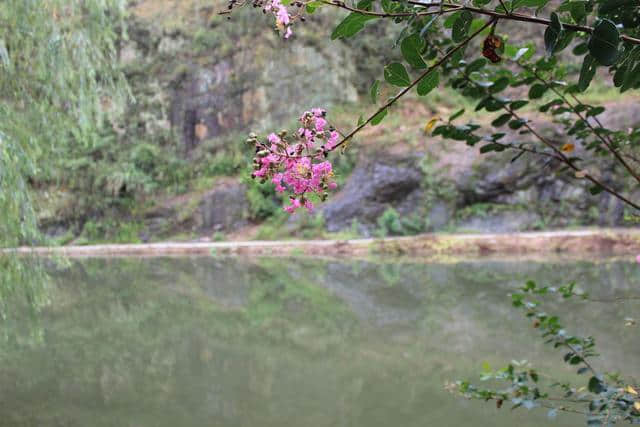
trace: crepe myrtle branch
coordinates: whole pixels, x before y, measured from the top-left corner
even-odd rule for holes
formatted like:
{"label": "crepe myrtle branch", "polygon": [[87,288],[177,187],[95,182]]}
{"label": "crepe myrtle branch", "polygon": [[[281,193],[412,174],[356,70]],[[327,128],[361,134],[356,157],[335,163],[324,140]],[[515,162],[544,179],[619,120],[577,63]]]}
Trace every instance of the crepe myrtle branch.
{"label": "crepe myrtle branch", "polygon": [[332,1],[328,0],[321,0],[321,3],[333,6],[356,13],[369,16],[373,16],[383,18],[392,18],[416,16],[424,16],[437,15],[454,12],[464,8],[461,6],[444,10],[417,12],[400,12],[394,13],[378,12],[360,9],[355,8],[347,5],[342,1],[336,0]]}
{"label": "crepe myrtle branch", "polygon": [[[499,12],[477,7],[441,2],[427,3],[411,0],[406,1],[406,3],[423,8],[429,8],[438,7],[440,10],[427,12],[406,12],[390,13],[369,11],[348,6],[343,1],[337,0],[323,0],[322,3],[340,8],[356,13],[384,18],[392,18],[414,16],[434,15],[465,10],[474,13],[488,16],[497,19],[511,20],[532,23],[547,26],[551,25],[551,21],[547,19],[525,14],[516,13],[508,11],[504,5],[505,13]],[[595,28],[587,26],[567,23],[563,23],[563,28],[572,31],[588,33],[592,34]],[[635,44],[640,44],[640,39],[623,34],[619,37],[625,41]]]}
{"label": "crepe myrtle branch", "polygon": [[495,20],[493,19],[486,23],[480,28],[474,32],[465,39],[450,50],[436,62],[425,70],[423,73],[395,96],[391,98],[381,107],[377,111],[371,115],[363,122],[348,134],[333,147],[335,149],[346,144],[359,132],[379,114],[391,106],[414,87],[423,79],[447,61],[454,54],[470,42],[474,38],[481,33],[487,28],[492,25]]}
{"label": "crepe myrtle branch", "polygon": [[559,149],[544,137],[537,132],[527,121],[523,119],[514,111],[505,105],[505,109],[516,119],[524,123],[523,126],[528,130],[540,141],[554,152],[561,161],[569,167],[577,174],[583,175],[583,178],[586,179],[627,204],[640,211],[640,205],[630,200],[609,186],[600,181],[592,175],[576,166],[573,161],[569,158]]}
{"label": "crepe myrtle branch", "polygon": [[[564,152],[559,149],[546,138],[544,137],[531,126],[528,120],[524,119],[511,108],[504,103],[501,107],[515,119],[521,122],[526,129],[537,139],[553,151],[553,157],[565,164],[575,172],[577,176],[581,176],[615,197],[632,207],[640,211],[640,205],[630,200],[611,187],[605,184],[586,171],[581,169],[575,165],[573,160],[566,156]],[[465,73],[463,73],[464,79],[480,88],[479,84],[473,80]],[[536,154],[549,157],[550,153],[538,152],[530,150]],[[509,146],[511,148],[517,148],[519,147]]]}
{"label": "crepe myrtle branch", "polygon": [[[625,160],[618,151],[613,147],[613,143],[610,138],[602,135],[576,108],[566,97],[544,78],[534,69],[518,62],[518,65],[524,69],[532,73],[536,79],[546,86],[558,96],[572,111],[579,119],[583,121],[592,132],[606,147],[625,168],[633,178],[640,183],[640,176]],[[582,103],[574,95],[574,98],[580,106]],[[598,119],[597,123],[602,130],[604,128]]]}

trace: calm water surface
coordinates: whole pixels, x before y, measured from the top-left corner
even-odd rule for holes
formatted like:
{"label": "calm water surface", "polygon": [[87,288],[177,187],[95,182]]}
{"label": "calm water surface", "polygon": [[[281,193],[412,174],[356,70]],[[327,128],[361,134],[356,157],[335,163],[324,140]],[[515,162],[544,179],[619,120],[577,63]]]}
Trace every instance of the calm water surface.
{"label": "calm water surface", "polygon": [[[544,412],[498,410],[492,405],[462,400],[444,391],[444,382],[457,379],[477,379],[483,361],[499,368],[513,359],[529,359],[540,369],[569,378],[571,372],[561,362],[562,353],[548,351],[522,314],[511,307],[506,294],[529,279],[554,286],[574,281],[594,297],[608,300],[640,293],[640,267],[629,261],[588,262],[486,261],[449,264],[427,264],[402,261],[350,261],[295,259],[204,258],[100,259],[72,261],[70,266],[52,266],[53,282],[48,291],[50,304],[37,315],[25,315],[4,326],[4,342],[0,351],[0,426],[261,426],[368,426],[563,426],[584,425],[580,417],[561,416],[549,422]],[[638,317],[640,303],[638,299],[619,302],[575,303],[557,308],[571,331],[595,335],[602,357],[594,363],[602,369],[624,369],[624,373],[640,377],[640,341],[638,327],[624,327],[624,317]]]}

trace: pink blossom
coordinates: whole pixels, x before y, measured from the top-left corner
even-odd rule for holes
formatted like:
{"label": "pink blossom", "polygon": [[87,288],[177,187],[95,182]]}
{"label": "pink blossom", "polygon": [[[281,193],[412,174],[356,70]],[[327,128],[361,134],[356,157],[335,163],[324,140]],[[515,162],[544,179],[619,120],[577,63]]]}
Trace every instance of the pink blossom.
{"label": "pink blossom", "polygon": [[315,130],[318,132],[323,132],[325,125],[326,127],[327,122],[324,118],[320,117],[317,117],[315,121]]}
{"label": "pink blossom", "polygon": [[331,131],[330,134],[329,139],[328,137],[327,142],[325,145],[325,149],[330,150],[332,150],[336,145],[338,141],[339,137],[339,135],[337,131]]}
{"label": "pink blossom", "polygon": [[290,200],[291,204],[287,206],[284,207],[284,210],[289,213],[294,213],[296,209],[302,206],[300,201],[299,200],[295,198],[291,198]]}
{"label": "pink blossom", "polygon": [[299,142],[288,141],[287,136],[281,136],[271,133],[267,138],[270,147],[265,143],[261,143],[256,137],[256,157],[254,161],[254,171],[252,176],[264,180],[270,179],[275,186],[276,191],[280,193],[287,191],[290,193],[290,204],[284,207],[284,210],[291,213],[304,206],[310,213],[314,208],[314,204],[308,197],[313,196],[325,201],[329,190],[335,190],[337,186],[333,179],[333,170],[331,162],[326,159],[327,151],[331,150],[337,143],[339,136],[337,132],[331,128],[326,130],[328,123],[324,117],[326,113],[324,109],[315,108],[306,112],[299,118],[302,125],[294,135]]}
{"label": "pink blossom", "polygon": [[291,16],[288,11],[286,7],[282,4],[280,0],[268,0],[262,9],[266,12],[271,12],[275,16],[276,20],[276,26],[283,35],[285,39],[289,38],[292,34],[291,26],[292,20]]}
{"label": "pink blossom", "polygon": [[275,144],[280,142],[280,138],[274,133],[270,133],[267,138],[270,143]]}
{"label": "pink blossom", "polygon": [[637,255],[636,259],[637,263],[639,263],[640,265],[640,254],[638,255]]}

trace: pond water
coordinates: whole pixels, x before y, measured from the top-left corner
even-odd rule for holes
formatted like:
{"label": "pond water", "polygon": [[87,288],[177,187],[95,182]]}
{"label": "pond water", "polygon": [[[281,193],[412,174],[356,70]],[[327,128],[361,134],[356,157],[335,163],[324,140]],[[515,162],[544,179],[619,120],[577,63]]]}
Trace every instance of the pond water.
{"label": "pond water", "polygon": [[[574,281],[595,298],[609,300],[640,294],[640,267],[632,262],[614,261],[581,262],[557,260],[553,262],[484,260],[460,263],[424,263],[398,260],[361,260],[187,257],[134,259],[89,259],[51,266],[52,283],[48,290],[50,303],[38,314],[27,314],[5,325],[3,346],[0,350],[0,426],[308,426],[493,426],[585,425],[582,417],[561,415],[549,421],[544,412],[516,410],[461,399],[444,390],[445,382],[458,379],[477,380],[484,361],[498,368],[513,360],[529,359],[539,370],[570,378],[572,371],[562,363],[562,353],[545,348],[529,321],[510,305],[507,293],[532,278],[541,284],[561,285]],[[625,327],[624,317],[635,317],[640,311],[639,299],[616,302],[578,302],[560,306],[551,305],[574,332],[594,335],[602,356],[593,363],[602,369],[622,369],[626,375],[640,376],[640,341],[637,327]]]}

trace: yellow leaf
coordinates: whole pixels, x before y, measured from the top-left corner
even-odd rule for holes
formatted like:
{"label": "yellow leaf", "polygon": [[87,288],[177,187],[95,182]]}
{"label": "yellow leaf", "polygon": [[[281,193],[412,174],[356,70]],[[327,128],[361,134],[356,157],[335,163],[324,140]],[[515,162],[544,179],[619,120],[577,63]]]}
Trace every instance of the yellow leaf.
{"label": "yellow leaf", "polygon": [[640,412],[640,401],[636,401],[634,404],[634,409],[639,412]]}
{"label": "yellow leaf", "polygon": [[585,178],[585,177],[588,173],[589,172],[585,170],[575,171],[575,177],[579,179]]}
{"label": "yellow leaf", "polygon": [[435,125],[439,120],[439,118],[437,117],[435,117],[430,120],[427,123],[424,128],[424,132],[427,133],[427,134],[431,132],[431,131]]}
{"label": "yellow leaf", "polygon": [[570,143],[567,143],[562,146],[561,151],[568,153],[573,152],[575,148],[574,144]]}
{"label": "yellow leaf", "polygon": [[638,395],[638,392],[630,385],[625,388],[625,392],[630,393],[628,394]]}

